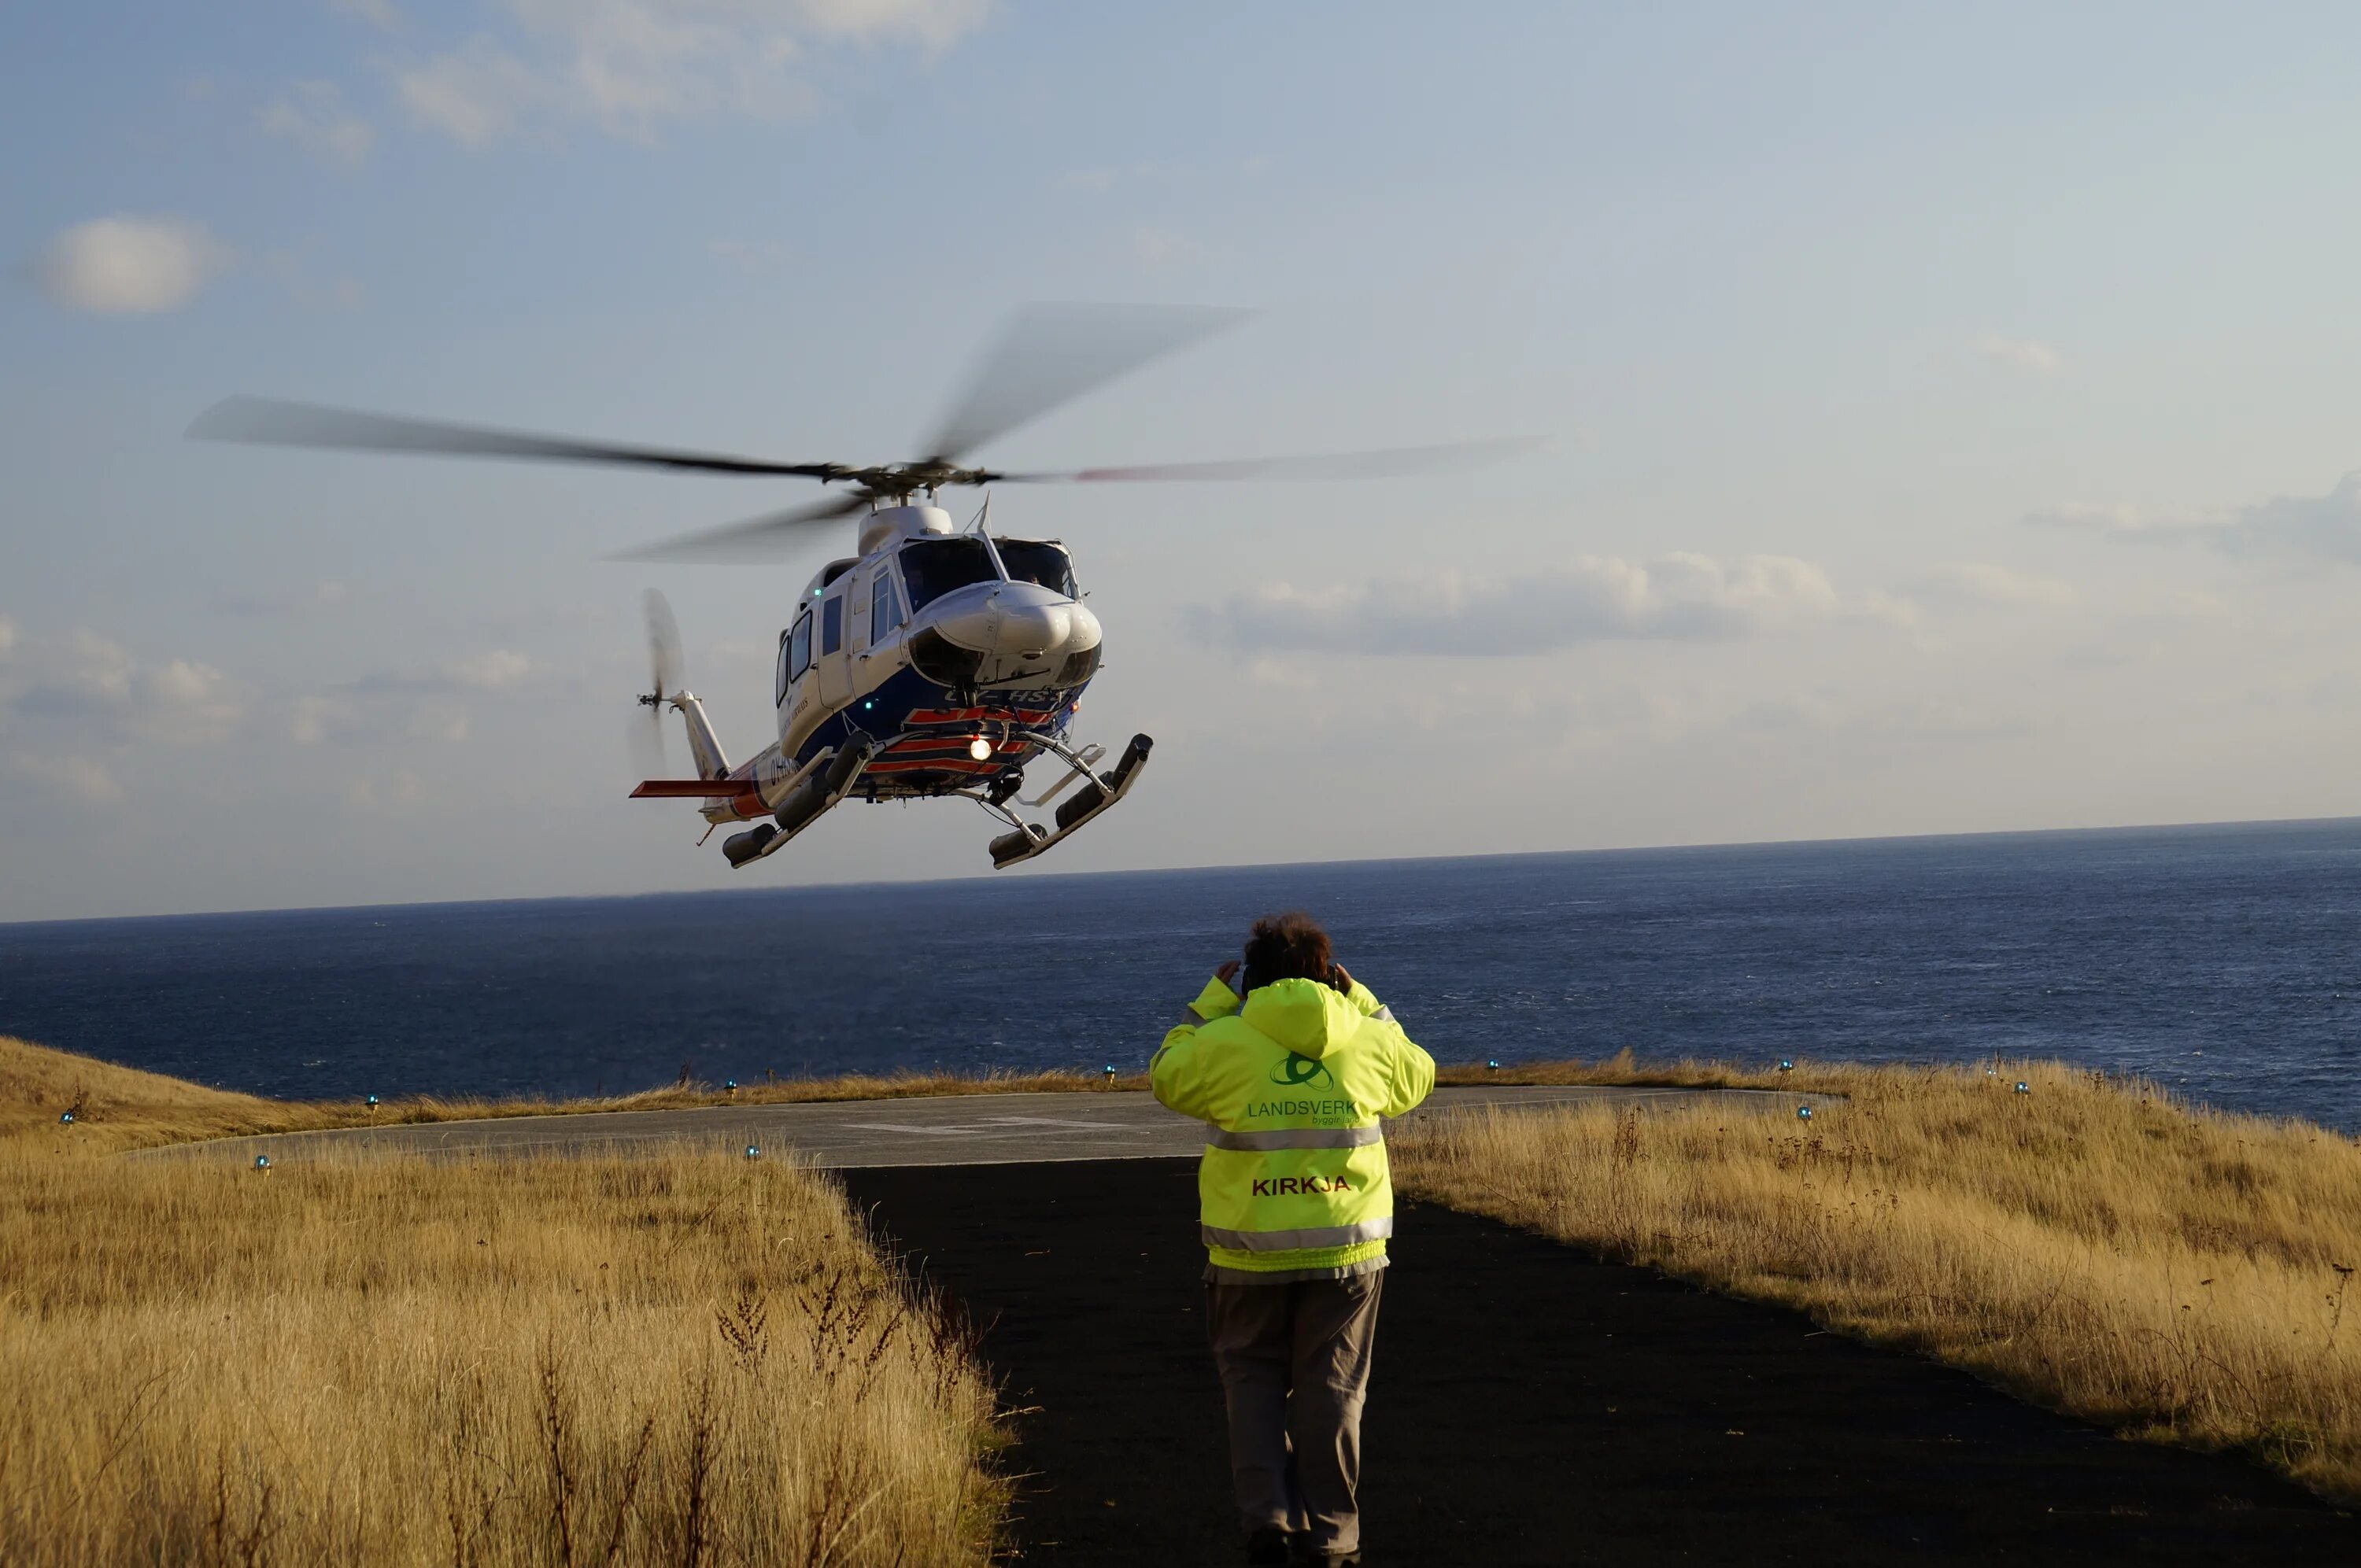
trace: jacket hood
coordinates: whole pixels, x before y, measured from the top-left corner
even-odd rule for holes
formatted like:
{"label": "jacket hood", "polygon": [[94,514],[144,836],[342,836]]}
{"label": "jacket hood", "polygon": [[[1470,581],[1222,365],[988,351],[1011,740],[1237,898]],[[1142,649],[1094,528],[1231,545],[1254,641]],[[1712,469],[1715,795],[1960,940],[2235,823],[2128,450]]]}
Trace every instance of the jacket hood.
{"label": "jacket hood", "polygon": [[1312,1059],[1322,1058],[1334,1047],[1355,1036],[1364,1016],[1350,1000],[1332,987],[1308,979],[1291,977],[1257,989],[1246,997],[1241,1014],[1244,1022],[1285,1048]]}

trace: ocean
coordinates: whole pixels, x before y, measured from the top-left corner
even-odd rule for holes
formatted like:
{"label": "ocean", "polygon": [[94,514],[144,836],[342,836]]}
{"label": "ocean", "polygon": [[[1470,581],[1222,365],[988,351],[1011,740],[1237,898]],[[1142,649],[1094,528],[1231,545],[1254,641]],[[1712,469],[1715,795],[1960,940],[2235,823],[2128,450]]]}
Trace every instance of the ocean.
{"label": "ocean", "polygon": [[1589,852],[0,925],[0,1032],[226,1087],[277,1095],[580,1094],[672,1082],[912,1069],[1138,1068],[1213,964],[1235,954],[1254,915],[1300,906],[1329,925],[1341,959],[1393,1007],[1414,1037],[1445,1061],[1609,1056],[1959,1062],[1992,1056],[2059,1058],[2088,1068],[2146,1075],[2202,1102],[2361,1131],[2361,821],[2341,821]]}

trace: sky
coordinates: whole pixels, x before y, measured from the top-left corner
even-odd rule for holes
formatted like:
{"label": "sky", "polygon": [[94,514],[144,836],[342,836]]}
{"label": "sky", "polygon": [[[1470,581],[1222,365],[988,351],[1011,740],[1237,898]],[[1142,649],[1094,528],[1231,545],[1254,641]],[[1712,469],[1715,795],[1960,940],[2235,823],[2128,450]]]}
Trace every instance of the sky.
{"label": "sky", "polygon": [[1246,306],[1251,321],[1004,438],[979,455],[1009,468],[1173,462],[1533,434],[1538,450],[1478,472],[1356,483],[1006,489],[994,527],[1068,541],[1108,640],[1077,734],[1158,746],[1126,802],[1016,876],[1105,869],[2323,816],[2361,812],[2361,203],[2351,199],[2361,10],[2332,5],[1051,5],[1016,0],[262,0],[203,8],[93,0],[0,15],[0,920],[989,874],[990,819],[964,801],[844,808],[750,872],[730,872],[688,805],[627,801],[645,587],[672,597],[691,675],[735,758],[772,740],[771,651],[800,584],[851,534],[765,565],[648,565],[608,559],[642,543],[810,499],[795,482],[268,450],[185,441],[194,416],[232,392],[811,461],[905,459],[1005,314],[1036,300]]}

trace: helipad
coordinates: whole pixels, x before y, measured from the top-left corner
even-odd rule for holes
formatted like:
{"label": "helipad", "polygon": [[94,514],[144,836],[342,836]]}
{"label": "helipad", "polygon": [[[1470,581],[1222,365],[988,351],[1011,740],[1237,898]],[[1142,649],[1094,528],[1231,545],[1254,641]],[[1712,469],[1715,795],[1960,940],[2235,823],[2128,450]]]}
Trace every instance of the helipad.
{"label": "helipad", "polygon": [[[1088,1091],[968,1095],[533,1116],[284,1134],[223,1139],[150,1152],[148,1157],[211,1157],[247,1162],[267,1154],[275,1169],[299,1165],[307,1156],[384,1151],[448,1157],[641,1153],[684,1146],[753,1146],[764,1153],[829,1168],[987,1164],[1192,1157],[1202,1149],[1203,1126],[1164,1109],[1144,1091]],[[1828,1103],[1823,1097],[1762,1091],[1506,1086],[1444,1086],[1405,1123],[1492,1107],[1525,1109],[1585,1103],[1643,1107],[1719,1102],[1755,1113]]]}

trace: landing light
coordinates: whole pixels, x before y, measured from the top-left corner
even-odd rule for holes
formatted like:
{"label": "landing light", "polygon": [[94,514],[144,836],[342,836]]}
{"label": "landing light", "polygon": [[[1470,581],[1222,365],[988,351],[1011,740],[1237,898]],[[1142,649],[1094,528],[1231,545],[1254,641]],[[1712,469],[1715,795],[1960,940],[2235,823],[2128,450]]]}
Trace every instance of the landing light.
{"label": "landing light", "polygon": [[987,739],[979,734],[971,740],[968,749],[970,756],[977,762],[988,761],[992,754],[992,746]]}

